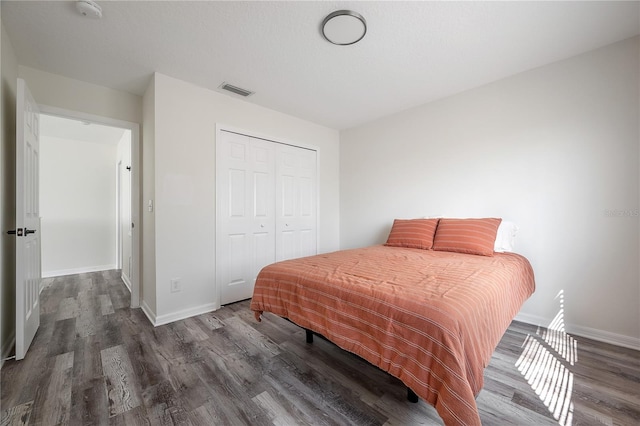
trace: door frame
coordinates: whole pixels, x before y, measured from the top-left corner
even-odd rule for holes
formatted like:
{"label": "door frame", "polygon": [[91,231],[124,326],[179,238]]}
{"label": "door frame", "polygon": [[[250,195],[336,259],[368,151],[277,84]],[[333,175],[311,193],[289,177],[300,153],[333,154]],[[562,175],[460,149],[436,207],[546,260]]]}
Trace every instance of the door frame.
{"label": "door frame", "polygon": [[[222,276],[220,268],[218,268],[218,251],[221,246],[221,242],[220,238],[222,226],[221,221],[220,203],[218,201],[218,186],[219,160],[217,155],[221,132],[228,132],[235,133],[253,138],[264,140],[269,142],[311,150],[316,152],[316,234],[321,236],[320,223],[320,194],[321,190],[320,167],[320,161],[321,151],[319,147],[315,145],[298,142],[263,134],[253,131],[219,123],[216,123],[215,131],[214,150],[215,177],[214,192],[215,226],[214,244],[215,286],[215,300],[214,304],[217,311],[221,306]],[[316,253],[319,249],[319,238],[316,238]]]}
{"label": "door frame", "polygon": [[122,160],[118,160],[116,163],[116,269],[122,269],[123,263],[122,261],[123,245],[121,233],[122,220],[121,209],[121,178]]}
{"label": "door frame", "polygon": [[132,263],[131,284],[131,307],[136,308],[140,307],[140,250],[141,242],[140,233],[141,229],[140,214],[140,187],[141,167],[140,144],[140,125],[137,123],[106,117],[40,104],[39,103],[40,113],[80,121],[86,121],[97,124],[126,129],[131,130],[131,220],[134,225],[132,232],[132,245],[131,249]]}

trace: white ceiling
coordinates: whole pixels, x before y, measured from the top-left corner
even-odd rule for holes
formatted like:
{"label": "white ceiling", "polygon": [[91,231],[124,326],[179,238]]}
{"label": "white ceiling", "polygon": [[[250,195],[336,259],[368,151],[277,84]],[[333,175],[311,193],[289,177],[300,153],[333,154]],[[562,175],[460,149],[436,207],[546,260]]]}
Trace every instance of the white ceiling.
{"label": "white ceiling", "polygon": [[[214,90],[224,81],[257,92],[247,101],[337,129],[347,128],[627,38],[640,34],[640,1],[614,2],[438,2],[302,1],[298,2],[124,1],[98,1],[104,11],[102,20],[83,18],[76,12],[73,1],[15,2],[2,0],[1,15],[20,64],[84,81],[142,95],[154,70]],[[325,16],[338,9],[352,9],[364,15],[369,31],[360,43],[349,46],[334,46],[321,37],[320,24]]]}
{"label": "white ceiling", "polygon": [[65,118],[51,115],[41,114],[40,123],[40,134],[43,136],[56,137],[61,139],[112,145],[117,145],[122,138],[125,132],[130,132],[129,130],[93,123]]}

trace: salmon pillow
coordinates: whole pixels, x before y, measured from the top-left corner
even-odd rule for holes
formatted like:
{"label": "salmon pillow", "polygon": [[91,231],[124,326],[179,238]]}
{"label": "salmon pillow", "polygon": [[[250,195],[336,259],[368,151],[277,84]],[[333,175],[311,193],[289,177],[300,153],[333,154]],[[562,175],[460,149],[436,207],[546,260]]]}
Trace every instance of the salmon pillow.
{"label": "salmon pillow", "polygon": [[395,219],[386,243],[386,246],[414,248],[429,250],[433,247],[434,236],[439,219],[411,219],[407,220],[399,219]]}
{"label": "salmon pillow", "polygon": [[502,219],[498,218],[484,218],[482,219],[440,219],[434,238],[433,249],[439,251],[445,251],[488,256],[493,256],[497,231]]}

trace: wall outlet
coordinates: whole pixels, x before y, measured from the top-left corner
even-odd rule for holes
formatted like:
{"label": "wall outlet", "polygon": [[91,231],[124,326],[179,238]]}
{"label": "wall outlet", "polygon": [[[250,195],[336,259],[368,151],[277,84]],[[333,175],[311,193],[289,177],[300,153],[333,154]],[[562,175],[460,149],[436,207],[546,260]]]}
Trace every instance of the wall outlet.
{"label": "wall outlet", "polygon": [[178,292],[182,291],[182,286],[181,279],[179,278],[175,278],[170,280],[170,289],[172,293]]}

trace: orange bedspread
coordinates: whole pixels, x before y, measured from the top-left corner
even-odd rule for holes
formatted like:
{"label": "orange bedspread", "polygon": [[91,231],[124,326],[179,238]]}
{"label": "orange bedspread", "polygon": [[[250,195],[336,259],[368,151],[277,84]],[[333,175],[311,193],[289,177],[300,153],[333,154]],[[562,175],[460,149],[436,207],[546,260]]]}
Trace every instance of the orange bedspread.
{"label": "orange bedspread", "polygon": [[502,336],[526,299],[534,292],[533,269],[524,257],[511,253],[497,253],[492,257],[383,246],[374,247],[343,251],[275,263],[264,268],[257,278],[250,309],[259,313],[266,311],[289,319],[298,325],[321,334],[340,347],[356,354],[401,380],[419,396],[434,406],[446,424],[480,425],[475,397],[483,385],[483,372]]}

